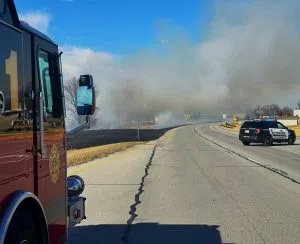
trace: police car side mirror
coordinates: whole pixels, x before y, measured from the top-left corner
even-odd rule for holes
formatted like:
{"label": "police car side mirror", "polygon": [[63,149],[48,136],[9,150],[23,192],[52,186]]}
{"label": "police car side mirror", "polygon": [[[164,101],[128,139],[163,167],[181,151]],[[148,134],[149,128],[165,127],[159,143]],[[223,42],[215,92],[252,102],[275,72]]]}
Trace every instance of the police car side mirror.
{"label": "police car side mirror", "polygon": [[81,75],[79,81],[79,86],[76,92],[76,100],[77,114],[80,115],[86,115],[86,116],[94,114],[96,105],[95,100],[95,89],[93,85],[93,80],[92,76],[88,75]]}

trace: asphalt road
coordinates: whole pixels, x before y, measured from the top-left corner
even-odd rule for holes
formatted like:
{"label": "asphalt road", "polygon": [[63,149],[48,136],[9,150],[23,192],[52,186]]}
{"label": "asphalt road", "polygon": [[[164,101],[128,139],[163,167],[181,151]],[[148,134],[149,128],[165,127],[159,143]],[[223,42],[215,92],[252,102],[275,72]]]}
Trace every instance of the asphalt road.
{"label": "asphalt road", "polygon": [[124,152],[120,152],[103,159],[69,169],[69,174],[77,173],[83,177],[87,184],[85,194],[87,198],[87,220],[70,231],[69,236],[69,243],[178,243],[300,243],[300,188],[298,183],[279,174],[267,168],[245,159],[244,154],[240,156],[217,145],[226,146],[252,157],[272,165],[274,159],[277,167],[283,167],[295,171],[295,177],[299,175],[299,154],[290,151],[295,149],[283,149],[260,147],[242,147],[233,134],[225,134],[206,125],[181,127],[168,132],[160,139]]}
{"label": "asphalt road", "polygon": [[294,145],[288,145],[285,143],[279,144],[275,144],[271,147],[265,147],[260,144],[252,144],[249,146],[244,146],[238,139],[238,133],[228,132],[220,128],[216,125],[200,126],[195,130],[199,130],[200,134],[206,138],[211,139],[219,145],[228,148],[241,155],[254,160],[254,161],[287,177],[291,179],[300,183],[300,144],[298,139]]}

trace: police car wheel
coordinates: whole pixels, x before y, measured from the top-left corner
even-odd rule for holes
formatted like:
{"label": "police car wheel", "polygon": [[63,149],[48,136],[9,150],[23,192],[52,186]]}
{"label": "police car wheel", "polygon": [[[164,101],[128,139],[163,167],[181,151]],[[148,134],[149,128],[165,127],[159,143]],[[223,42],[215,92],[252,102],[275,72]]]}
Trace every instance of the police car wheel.
{"label": "police car wheel", "polygon": [[290,136],[288,140],[288,143],[289,145],[293,145],[295,143],[295,139],[294,136]]}
{"label": "police car wheel", "polygon": [[269,136],[265,138],[264,143],[265,146],[271,146],[273,144],[273,140],[272,137]]}
{"label": "police car wheel", "polygon": [[250,145],[250,142],[246,141],[242,141],[243,145],[247,146]]}

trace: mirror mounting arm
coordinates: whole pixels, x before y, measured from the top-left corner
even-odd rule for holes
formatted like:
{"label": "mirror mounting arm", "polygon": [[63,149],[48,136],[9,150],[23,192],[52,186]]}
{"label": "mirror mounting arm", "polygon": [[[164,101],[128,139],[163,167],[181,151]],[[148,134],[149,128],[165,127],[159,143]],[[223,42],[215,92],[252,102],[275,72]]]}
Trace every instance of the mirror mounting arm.
{"label": "mirror mounting arm", "polygon": [[83,124],[79,126],[68,132],[66,132],[67,137],[70,137],[75,136],[85,129],[91,128],[90,127],[90,118],[87,114],[86,118],[86,122]]}

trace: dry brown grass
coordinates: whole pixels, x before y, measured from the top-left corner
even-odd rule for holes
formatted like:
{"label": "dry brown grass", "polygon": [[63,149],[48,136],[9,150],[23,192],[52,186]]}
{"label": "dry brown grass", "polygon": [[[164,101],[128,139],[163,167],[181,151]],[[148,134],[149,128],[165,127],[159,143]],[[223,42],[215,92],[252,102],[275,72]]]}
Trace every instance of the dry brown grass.
{"label": "dry brown grass", "polygon": [[294,130],[296,134],[296,138],[297,136],[299,139],[300,135],[300,125],[296,125],[298,126],[289,126],[289,128]]}
{"label": "dry brown grass", "polygon": [[140,144],[145,143],[143,142],[126,142],[122,143],[119,143],[107,145],[93,147],[81,149],[69,150],[67,153],[67,163],[68,167],[81,164],[88,162],[97,158],[102,158],[116,152],[122,151]]}
{"label": "dry brown grass", "polygon": [[232,125],[232,127],[227,126],[229,127],[227,127],[223,125],[220,125],[220,127],[226,130],[230,131],[239,132],[241,125],[235,124],[236,125]]}

